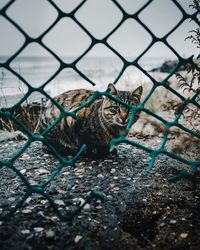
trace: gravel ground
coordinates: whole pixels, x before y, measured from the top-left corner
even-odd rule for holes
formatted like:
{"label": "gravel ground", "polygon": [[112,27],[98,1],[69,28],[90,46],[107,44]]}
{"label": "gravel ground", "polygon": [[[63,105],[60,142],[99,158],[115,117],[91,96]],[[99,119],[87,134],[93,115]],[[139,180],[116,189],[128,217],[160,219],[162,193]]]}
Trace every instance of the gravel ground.
{"label": "gravel ground", "polygon": [[[66,213],[75,209],[84,202],[89,192],[93,190],[102,192],[104,199],[95,198],[76,216],[72,222],[64,222],[60,221],[46,199],[37,193],[28,198],[21,208],[8,221],[0,222],[0,250],[45,249],[84,249],[88,250],[107,249],[200,249],[200,222],[199,175],[196,179],[196,188],[194,189],[191,181],[187,179],[182,179],[178,182],[174,183],[169,182],[169,178],[178,173],[176,166],[180,167],[180,163],[163,155],[159,157],[153,170],[149,173],[145,172],[149,161],[149,156],[143,151],[128,145],[120,145],[118,149],[120,155],[116,158],[95,161],[90,159],[79,160],[75,168],[68,166],[64,167],[58,177],[51,182],[46,188],[46,192],[50,195],[57,205],[59,210]],[[52,156],[43,152],[41,143],[34,142],[13,164],[22,174],[26,176],[32,185],[40,184],[49,177],[58,164],[57,160]],[[1,214],[5,214],[18,202],[25,191],[25,187],[19,178],[14,172],[2,166],[0,177],[0,208]],[[0,160],[9,159],[25,144],[25,140],[11,140],[0,143]]]}

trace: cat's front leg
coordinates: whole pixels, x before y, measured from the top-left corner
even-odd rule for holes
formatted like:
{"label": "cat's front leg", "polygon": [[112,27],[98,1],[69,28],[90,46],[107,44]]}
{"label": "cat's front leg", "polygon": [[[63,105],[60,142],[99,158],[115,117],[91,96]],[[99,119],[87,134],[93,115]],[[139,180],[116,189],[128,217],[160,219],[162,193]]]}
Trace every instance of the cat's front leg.
{"label": "cat's front leg", "polygon": [[87,150],[81,155],[84,157],[93,159],[97,160],[95,159],[100,159],[105,158],[106,155],[108,155],[109,151],[106,151],[108,150],[102,148],[89,145],[87,145]]}
{"label": "cat's front leg", "polygon": [[101,146],[95,147],[95,146],[91,148],[90,148],[88,152],[89,154],[89,158],[97,159],[112,158],[116,157],[117,155],[117,150],[115,149],[111,152],[109,151],[109,147],[107,146]]}

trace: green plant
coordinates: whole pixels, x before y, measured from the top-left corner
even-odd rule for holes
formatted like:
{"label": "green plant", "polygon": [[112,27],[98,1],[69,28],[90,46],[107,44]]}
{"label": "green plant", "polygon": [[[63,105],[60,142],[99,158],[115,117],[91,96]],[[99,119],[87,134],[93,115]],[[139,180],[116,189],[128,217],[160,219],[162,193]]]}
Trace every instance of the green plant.
{"label": "green plant", "polygon": [[[200,119],[200,108],[199,110],[200,102],[200,54],[195,58],[192,57],[186,62],[185,67],[186,73],[187,71],[187,76],[185,76],[182,73],[178,72],[176,73],[176,77],[180,85],[184,92],[192,93],[192,97],[179,104],[176,108],[176,113],[180,113],[181,112],[183,108],[184,110],[183,118],[187,121],[189,122],[193,129],[199,132],[200,132],[200,128],[196,124],[198,123],[195,123],[196,119]],[[191,35],[189,35],[184,39],[186,40],[190,39],[192,43],[196,45],[197,48],[200,48],[200,29],[199,27],[195,29],[188,32]],[[200,16],[200,1],[198,0],[193,0],[193,3],[188,6],[196,11],[197,11],[197,15]],[[189,75],[190,75],[190,77],[186,77]]]}

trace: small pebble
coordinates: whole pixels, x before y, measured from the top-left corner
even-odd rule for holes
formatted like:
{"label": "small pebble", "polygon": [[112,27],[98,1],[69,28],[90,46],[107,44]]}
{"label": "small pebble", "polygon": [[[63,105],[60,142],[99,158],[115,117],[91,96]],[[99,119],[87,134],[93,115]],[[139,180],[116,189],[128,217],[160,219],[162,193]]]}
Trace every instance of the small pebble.
{"label": "small pebble", "polygon": [[25,229],[20,231],[22,232],[20,233],[25,234],[30,234],[30,230],[29,229]]}
{"label": "small pebble", "polygon": [[30,198],[32,197],[28,197],[25,202],[27,204],[29,204],[32,199]]}
{"label": "small pebble", "polygon": [[84,237],[80,235],[78,235],[74,238],[74,242],[77,243]]}
{"label": "small pebble", "polygon": [[40,175],[49,174],[49,171],[45,169],[38,169],[38,171]]}
{"label": "small pebble", "polygon": [[181,233],[180,236],[182,239],[186,239],[188,237],[188,233]]}
{"label": "small pebble", "polygon": [[65,194],[67,193],[63,190],[58,190],[57,192],[60,194]]}
{"label": "small pebble", "polygon": [[[32,186],[36,186],[38,183],[36,181],[32,180],[29,181]],[[32,176],[32,175],[31,174],[31,176]]]}
{"label": "small pebble", "polygon": [[112,174],[116,172],[116,171],[113,167],[110,172]]}
{"label": "small pebble", "polygon": [[81,206],[85,203],[85,200],[82,198],[75,198],[73,199],[74,205],[78,206],[76,205]]}
{"label": "small pebble", "polygon": [[114,161],[111,159],[105,159],[104,162],[111,163]]}
{"label": "small pebble", "polygon": [[81,162],[77,164],[80,166],[84,166],[85,164],[85,162]]}
{"label": "small pebble", "polygon": [[81,174],[77,174],[78,179],[79,178],[83,178],[85,176]]}
{"label": "small pebble", "polygon": [[82,198],[77,199],[80,201],[80,206],[82,206],[85,202],[86,201]]}
{"label": "small pebble", "polygon": [[85,210],[89,210],[90,208],[90,204],[86,204],[83,209]]}
{"label": "small pebble", "polygon": [[111,199],[109,200],[113,199],[113,196],[112,195],[107,195],[107,199]]}
{"label": "small pebble", "polygon": [[25,214],[31,214],[32,212],[33,211],[29,209],[26,209],[22,210],[22,213]]}
{"label": "small pebble", "polygon": [[97,178],[103,178],[105,177],[101,174],[99,174],[98,173]]}
{"label": "small pebble", "polygon": [[25,160],[30,159],[30,156],[28,154],[24,153],[23,153],[21,157],[19,158]]}
{"label": "small pebble", "polygon": [[174,219],[171,219],[169,223],[172,224],[176,224],[178,222]]}
{"label": "small pebble", "polygon": [[111,163],[114,165],[118,165],[120,163],[116,162]]}
{"label": "small pebble", "polygon": [[63,172],[62,175],[69,175],[71,173],[69,172]]}
{"label": "small pebble", "polygon": [[186,221],[186,218],[182,217],[184,218],[181,218],[182,221]]}
{"label": "small pebble", "polygon": [[102,209],[102,206],[96,206],[96,209]]}
{"label": "small pebble", "polygon": [[37,214],[43,217],[45,217],[43,212],[41,211],[40,210]]}
{"label": "small pebble", "polygon": [[40,203],[44,205],[47,203],[47,200],[40,200]]}
{"label": "small pebble", "polygon": [[16,200],[15,197],[12,197],[8,198],[8,201],[13,202]]}
{"label": "small pebble", "polygon": [[86,171],[83,169],[75,168],[74,170],[76,175],[76,173],[84,173]]}
{"label": "small pebble", "polygon": [[45,231],[45,234],[47,238],[53,238],[55,236],[55,232],[53,230],[49,229],[50,230]]}
{"label": "small pebble", "polygon": [[65,206],[65,204],[62,200],[56,199],[58,200],[54,200],[54,203],[61,206]]}
{"label": "small pebble", "polygon": [[25,174],[26,173],[26,169],[24,169],[20,170],[21,175],[22,174]]}
{"label": "small pebble", "polygon": [[38,232],[42,232],[44,229],[45,228],[39,227],[34,227],[34,231],[40,233]]}

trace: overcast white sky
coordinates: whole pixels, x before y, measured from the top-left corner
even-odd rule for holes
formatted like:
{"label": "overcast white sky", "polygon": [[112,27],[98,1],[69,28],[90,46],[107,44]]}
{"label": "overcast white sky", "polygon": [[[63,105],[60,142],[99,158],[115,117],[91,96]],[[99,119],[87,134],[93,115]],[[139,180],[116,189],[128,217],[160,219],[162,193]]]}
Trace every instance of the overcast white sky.
{"label": "overcast white sky", "polygon": [[[51,25],[57,17],[58,14],[55,8],[46,0],[16,0],[9,8],[6,13],[11,18],[24,29],[23,30],[32,37],[37,37]],[[76,12],[75,16],[82,25],[98,39],[104,38],[121,20],[123,16],[118,7],[110,0],[87,0],[81,8]],[[87,49],[91,42],[90,38],[70,17],[63,17],[56,25],[42,40],[46,45],[62,58],[69,56],[78,56]],[[107,41],[112,46],[123,56],[131,59],[136,57],[148,46],[151,41],[151,37],[147,31],[137,22],[133,19],[129,19],[125,21]],[[162,37],[170,31],[182,18],[182,13],[175,5],[172,0],[154,0],[149,6],[140,13],[139,19],[147,25],[150,30],[158,37]],[[18,31],[2,16],[0,16],[0,56],[11,55],[24,44],[24,36]],[[166,40],[179,52],[181,56],[188,56],[199,53],[195,47],[189,40],[183,41],[188,34],[189,30],[194,29],[198,25],[188,19]],[[127,13],[133,14],[147,2],[147,0],[116,0]],[[162,43],[156,43],[146,55],[150,57],[173,57],[173,53]],[[74,9],[83,0],[52,0],[61,10],[67,13]],[[113,54],[108,48],[103,45],[99,44],[87,55],[92,56],[113,56]],[[41,55],[48,56],[48,53],[37,45],[32,44],[24,50],[23,55]],[[192,0],[177,0],[189,14],[194,12],[188,6]],[[1,8],[11,0],[0,0],[0,8]]]}

